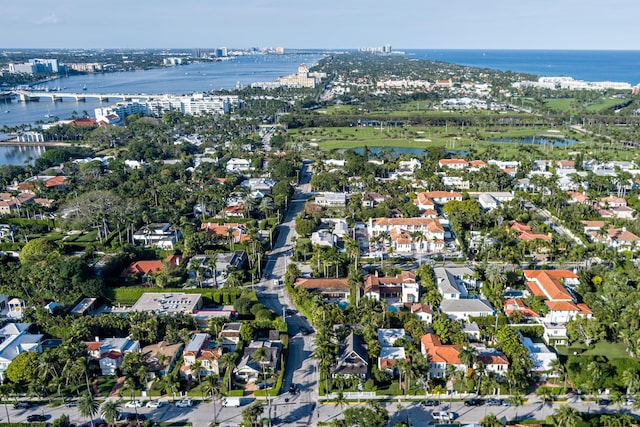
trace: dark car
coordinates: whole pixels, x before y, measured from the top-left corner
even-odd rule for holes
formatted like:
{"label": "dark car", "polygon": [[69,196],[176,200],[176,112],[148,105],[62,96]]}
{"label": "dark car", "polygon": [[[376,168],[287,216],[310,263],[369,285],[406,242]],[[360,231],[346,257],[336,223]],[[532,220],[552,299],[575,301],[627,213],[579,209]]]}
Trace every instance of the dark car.
{"label": "dark car", "polygon": [[294,384],[292,383],[289,388],[289,392],[290,394],[294,394],[298,391],[297,390],[296,384]]}
{"label": "dark car", "polygon": [[15,409],[27,409],[31,407],[31,404],[28,402],[18,402],[13,405],[14,410]]}
{"label": "dark car", "polygon": [[128,415],[127,413],[126,420],[129,421],[136,421],[136,417],[137,417],[137,421],[145,421],[147,417],[145,416],[147,415],[141,414],[129,413]]}
{"label": "dark car", "polygon": [[608,399],[599,399],[598,402],[599,405],[603,406],[607,406],[611,404],[611,401]]}
{"label": "dark car", "polygon": [[467,406],[479,406],[483,405],[484,402],[480,399],[469,399],[464,401],[464,405]]}
{"label": "dark car", "polygon": [[490,399],[486,402],[487,406],[499,406],[503,403],[498,399]]}
{"label": "dark car", "polygon": [[423,406],[432,407],[439,406],[440,402],[436,400],[428,400],[421,402],[422,407]]}
{"label": "dark car", "polygon": [[27,416],[27,421],[30,422],[44,422],[46,421],[46,417],[44,415],[38,414],[35,414]]}

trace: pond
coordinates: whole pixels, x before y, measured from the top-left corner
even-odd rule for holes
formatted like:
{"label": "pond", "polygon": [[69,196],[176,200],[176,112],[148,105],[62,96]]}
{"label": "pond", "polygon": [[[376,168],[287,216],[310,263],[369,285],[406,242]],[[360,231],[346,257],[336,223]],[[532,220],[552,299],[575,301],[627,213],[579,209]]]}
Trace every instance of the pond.
{"label": "pond", "polygon": [[526,145],[552,145],[556,147],[564,147],[573,145],[581,143],[580,141],[572,139],[566,138],[549,138],[537,137],[533,137],[515,138],[493,138],[489,139],[489,142],[508,143],[514,143]]}

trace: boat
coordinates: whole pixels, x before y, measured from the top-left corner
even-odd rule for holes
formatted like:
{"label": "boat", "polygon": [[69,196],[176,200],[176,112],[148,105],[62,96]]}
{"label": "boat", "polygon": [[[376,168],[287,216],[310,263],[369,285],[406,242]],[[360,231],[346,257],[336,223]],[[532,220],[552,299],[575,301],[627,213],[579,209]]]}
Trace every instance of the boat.
{"label": "boat", "polygon": [[82,90],[84,91],[88,90],[87,89],[86,85],[83,85]]}

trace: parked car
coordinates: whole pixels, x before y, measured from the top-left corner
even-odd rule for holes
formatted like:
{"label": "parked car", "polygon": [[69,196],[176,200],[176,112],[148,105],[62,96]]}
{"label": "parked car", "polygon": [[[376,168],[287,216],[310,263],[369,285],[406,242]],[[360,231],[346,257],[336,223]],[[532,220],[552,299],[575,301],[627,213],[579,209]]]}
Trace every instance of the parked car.
{"label": "parked car", "polygon": [[128,415],[127,413],[126,420],[129,421],[144,421],[147,419],[146,415],[142,414],[129,413]]}
{"label": "parked car", "polygon": [[422,406],[431,407],[439,406],[440,404],[441,403],[437,400],[428,400],[421,402],[421,404]]}
{"label": "parked car", "polygon": [[607,406],[611,404],[611,401],[608,399],[599,399],[598,402],[599,405],[602,406]]}
{"label": "parked car", "polygon": [[627,397],[625,403],[625,405],[630,406],[634,405],[636,402],[636,400],[635,399],[631,397]]}
{"label": "parked car", "polygon": [[148,408],[158,408],[164,405],[163,404],[161,401],[157,400],[151,400],[147,402],[145,406]]}
{"label": "parked car", "polygon": [[295,383],[292,383],[289,388],[289,393],[291,394],[295,394],[297,392],[297,388]]}
{"label": "parked car", "polygon": [[259,383],[257,386],[258,389],[261,390],[267,389],[272,387],[272,384],[267,382],[262,382],[263,383]]}
{"label": "parked car", "polygon": [[455,414],[451,412],[441,411],[434,411],[432,412],[432,416],[435,420],[442,421],[451,421],[455,419]]}
{"label": "parked car", "polygon": [[31,407],[31,404],[28,402],[18,402],[13,405],[14,410],[15,409],[27,409]]}
{"label": "parked car", "polygon": [[178,407],[182,408],[191,407],[193,404],[191,400],[192,399],[183,399],[175,403],[175,406]]}
{"label": "parked car", "polygon": [[27,421],[30,422],[44,422],[46,421],[46,417],[44,415],[38,414],[35,414],[27,416]]}
{"label": "parked car", "polygon": [[134,401],[130,401],[125,404],[124,407],[129,408],[139,408],[143,407],[143,405],[141,401],[137,400],[132,400]]}
{"label": "parked car", "polygon": [[499,406],[501,405],[501,401],[499,399],[495,399],[494,398],[487,400],[486,404],[488,405],[486,406]]}
{"label": "parked car", "polygon": [[464,403],[465,406],[479,406],[483,405],[484,402],[480,399],[477,399],[473,398],[471,399],[465,400]]}
{"label": "parked car", "polygon": [[78,402],[75,400],[69,400],[67,401],[66,401],[65,405],[70,408],[72,407],[76,407],[78,406]]}

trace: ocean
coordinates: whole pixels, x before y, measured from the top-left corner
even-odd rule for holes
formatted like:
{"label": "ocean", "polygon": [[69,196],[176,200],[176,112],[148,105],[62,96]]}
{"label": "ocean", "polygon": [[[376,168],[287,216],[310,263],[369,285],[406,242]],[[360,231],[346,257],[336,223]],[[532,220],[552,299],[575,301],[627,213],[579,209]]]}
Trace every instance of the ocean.
{"label": "ocean", "polygon": [[419,50],[405,50],[406,56],[421,59],[441,61],[463,65],[507,71],[535,74],[539,76],[567,76],[575,79],[593,82],[604,81],[625,82],[635,85],[640,84],[640,51],[578,50],[441,50],[421,49]]}

